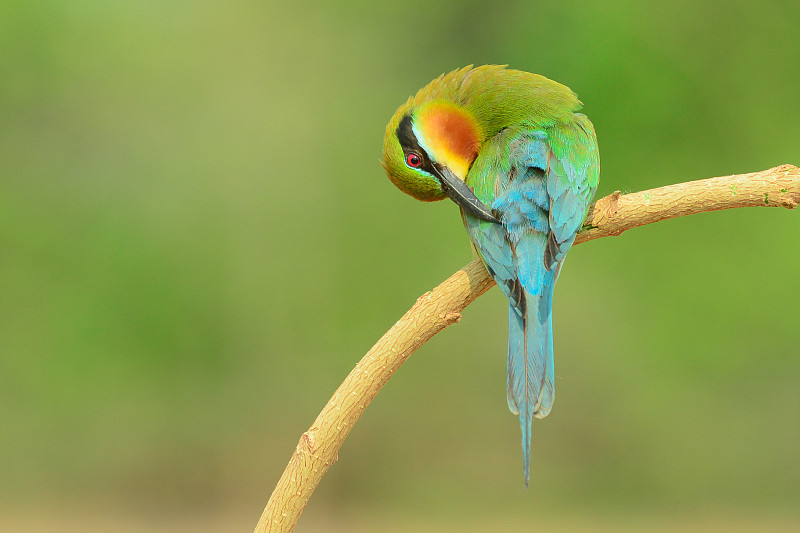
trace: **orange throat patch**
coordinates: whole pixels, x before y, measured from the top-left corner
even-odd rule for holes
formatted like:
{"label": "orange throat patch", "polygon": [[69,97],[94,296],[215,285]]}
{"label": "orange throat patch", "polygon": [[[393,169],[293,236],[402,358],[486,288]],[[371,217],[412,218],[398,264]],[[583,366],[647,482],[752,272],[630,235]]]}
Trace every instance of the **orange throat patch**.
{"label": "orange throat patch", "polygon": [[460,178],[464,180],[471,165],[478,153],[480,142],[480,133],[478,125],[474,118],[464,109],[448,102],[434,102],[419,111],[418,122],[425,146],[433,158],[439,163],[445,165]]}

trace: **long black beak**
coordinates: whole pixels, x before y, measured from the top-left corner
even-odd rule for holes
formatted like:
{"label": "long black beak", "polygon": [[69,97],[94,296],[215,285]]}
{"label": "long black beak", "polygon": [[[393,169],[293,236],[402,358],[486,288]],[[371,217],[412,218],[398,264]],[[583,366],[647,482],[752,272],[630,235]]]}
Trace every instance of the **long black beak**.
{"label": "long black beak", "polygon": [[435,165],[435,169],[440,181],[443,191],[458,205],[468,213],[480,219],[500,224],[500,222],[491,209],[481,202],[474,194],[465,183],[454,174],[445,166]]}

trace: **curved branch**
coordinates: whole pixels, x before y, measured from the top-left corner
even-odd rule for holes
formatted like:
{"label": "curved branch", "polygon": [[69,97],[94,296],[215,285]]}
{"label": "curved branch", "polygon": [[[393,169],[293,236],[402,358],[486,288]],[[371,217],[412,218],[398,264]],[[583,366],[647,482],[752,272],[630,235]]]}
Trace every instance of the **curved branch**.
{"label": "curved branch", "polygon": [[[337,390],[309,429],[302,436],[255,529],[255,533],[270,531],[287,532],[293,529],[311,495],[328,469],[338,458],[338,452],[348,434],[369,404],[393,374],[413,352],[440,331],[460,320],[464,308],[495,285],[478,259],[468,264],[430,292],[423,294],[406,314],[379,340],[354,368]],[[581,231],[576,238],[575,244],[602,237],[615,236],[635,227],[685,215],[731,208],[757,206],[795,208],[800,202],[800,169],[792,165],[783,165],[765,171],[699,180],[623,195],[619,191],[600,199],[590,208]]]}
{"label": "curved branch", "polygon": [[622,195],[619,191],[600,199],[591,206],[575,244],[606,236],[617,236],[630,229],[655,222],[697,213],[742,207],[782,207],[793,209],[800,203],[800,170],[795,165],[782,165],[765,171],[698,180]]}

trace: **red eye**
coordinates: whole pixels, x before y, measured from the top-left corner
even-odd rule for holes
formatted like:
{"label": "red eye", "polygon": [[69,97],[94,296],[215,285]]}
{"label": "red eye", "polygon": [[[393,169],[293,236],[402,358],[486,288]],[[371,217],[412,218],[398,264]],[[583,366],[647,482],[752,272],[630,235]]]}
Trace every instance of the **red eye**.
{"label": "red eye", "polygon": [[412,168],[417,168],[421,166],[422,162],[421,157],[417,154],[412,152],[407,154],[405,160],[407,165]]}

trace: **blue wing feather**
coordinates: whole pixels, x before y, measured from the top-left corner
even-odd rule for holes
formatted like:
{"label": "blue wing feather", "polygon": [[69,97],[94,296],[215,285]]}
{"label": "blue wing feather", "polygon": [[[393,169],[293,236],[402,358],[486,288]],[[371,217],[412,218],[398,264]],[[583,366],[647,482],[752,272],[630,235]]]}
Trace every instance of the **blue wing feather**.
{"label": "blue wing feather", "polygon": [[529,476],[531,429],[533,417],[546,417],[552,406],[555,395],[552,328],[552,302],[554,285],[566,254],[573,243],[596,187],[599,170],[596,141],[591,124],[584,115],[574,114],[575,121],[532,131],[522,126],[507,128],[485,144],[466,179],[478,198],[501,214],[502,226],[463,214],[465,225],[481,258],[509,301],[508,385],[507,396],[509,409],[520,417],[525,481],[527,487]]}

